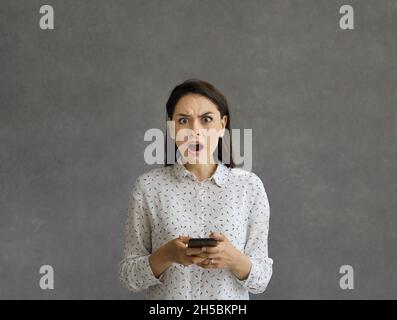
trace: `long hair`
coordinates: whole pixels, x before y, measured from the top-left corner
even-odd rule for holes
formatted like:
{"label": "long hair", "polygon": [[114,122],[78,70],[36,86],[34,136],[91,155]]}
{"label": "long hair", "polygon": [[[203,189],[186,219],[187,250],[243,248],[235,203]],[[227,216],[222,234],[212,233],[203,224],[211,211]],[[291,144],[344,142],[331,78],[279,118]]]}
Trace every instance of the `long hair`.
{"label": "long hair", "polygon": [[[175,106],[182,97],[189,94],[198,94],[211,100],[216,106],[222,118],[225,114],[227,118],[226,130],[230,133],[230,114],[228,104],[226,98],[219,90],[209,83],[198,79],[189,79],[178,85],[173,89],[166,104],[166,120],[171,120],[175,110]],[[217,155],[218,160],[222,161],[228,167],[234,168],[235,164],[233,158],[231,134],[228,133],[229,139],[224,141],[221,136],[218,140],[217,147],[218,150]],[[173,163],[168,163],[167,158],[167,148],[168,130],[166,125],[165,150],[165,166],[172,165],[176,160],[178,151],[175,143],[175,153]],[[222,149],[225,149],[228,153],[228,162],[223,161]],[[225,146],[223,147],[224,142]]]}

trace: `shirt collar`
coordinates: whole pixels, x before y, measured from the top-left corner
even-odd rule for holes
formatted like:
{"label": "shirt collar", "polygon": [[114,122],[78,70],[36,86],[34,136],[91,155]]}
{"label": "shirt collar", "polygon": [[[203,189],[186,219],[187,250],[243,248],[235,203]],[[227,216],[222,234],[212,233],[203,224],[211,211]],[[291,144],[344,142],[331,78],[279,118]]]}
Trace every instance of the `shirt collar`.
{"label": "shirt collar", "polygon": [[[229,172],[229,168],[221,161],[217,159],[216,158],[215,163],[217,163],[217,167],[215,171],[212,176],[203,181],[210,180],[216,183],[220,188],[224,185],[227,180]],[[176,161],[174,165],[173,166],[174,173],[177,178],[181,181],[185,178],[189,178],[191,180],[198,182],[198,181],[195,175],[187,169],[186,168],[183,164],[177,161]]]}

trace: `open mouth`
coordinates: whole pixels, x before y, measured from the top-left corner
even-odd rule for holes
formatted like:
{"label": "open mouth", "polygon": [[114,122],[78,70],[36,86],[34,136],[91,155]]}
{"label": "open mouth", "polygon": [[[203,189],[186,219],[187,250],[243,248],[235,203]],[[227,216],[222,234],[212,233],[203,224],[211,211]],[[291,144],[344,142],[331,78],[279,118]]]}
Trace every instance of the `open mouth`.
{"label": "open mouth", "polygon": [[193,144],[189,144],[188,149],[193,152],[197,152],[201,151],[204,147],[201,143],[191,143]]}

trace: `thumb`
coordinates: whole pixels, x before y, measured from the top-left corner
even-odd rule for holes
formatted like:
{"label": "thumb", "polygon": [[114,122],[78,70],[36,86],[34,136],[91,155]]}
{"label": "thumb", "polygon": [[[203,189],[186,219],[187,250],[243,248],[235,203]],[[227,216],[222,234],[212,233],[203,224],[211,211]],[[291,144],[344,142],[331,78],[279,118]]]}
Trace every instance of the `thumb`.
{"label": "thumb", "polygon": [[187,244],[190,238],[189,236],[180,235],[178,238],[180,241],[186,244]]}

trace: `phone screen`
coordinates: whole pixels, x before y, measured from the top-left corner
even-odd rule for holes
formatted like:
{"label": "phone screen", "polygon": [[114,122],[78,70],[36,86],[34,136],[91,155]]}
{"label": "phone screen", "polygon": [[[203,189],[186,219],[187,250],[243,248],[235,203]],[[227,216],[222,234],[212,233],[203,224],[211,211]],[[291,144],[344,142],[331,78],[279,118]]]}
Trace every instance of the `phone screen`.
{"label": "phone screen", "polygon": [[213,238],[190,238],[188,242],[188,247],[191,248],[199,248],[205,246],[216,246],[217,244],[217,240]]}

